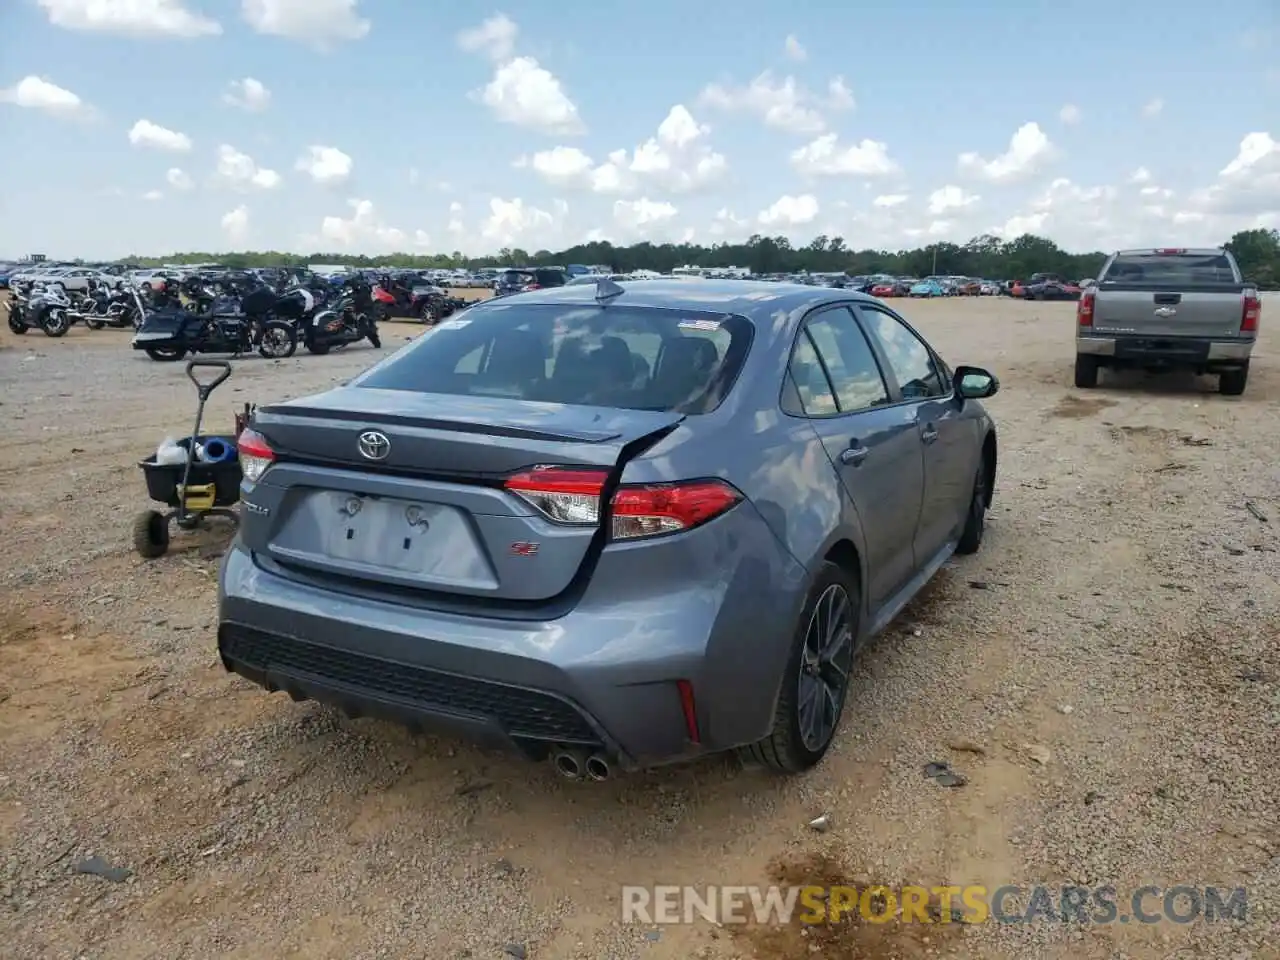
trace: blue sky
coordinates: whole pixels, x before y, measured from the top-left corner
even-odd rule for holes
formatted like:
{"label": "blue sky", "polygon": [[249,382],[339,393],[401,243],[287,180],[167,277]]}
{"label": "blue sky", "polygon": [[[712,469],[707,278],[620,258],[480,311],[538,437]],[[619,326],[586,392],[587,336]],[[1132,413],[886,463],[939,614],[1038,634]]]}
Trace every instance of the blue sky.
{"label": "blue sky", "polygon": [[0,62],[0,257],[40,251],[58,257],[265,249],[372,253],[559,249],[585,239],[715,242],[766,232],[804,243],[817,234],[841,235],[850,246],[899,248],[987,233],[1042,233],[1073,249],[1145,244],[1221,242],[1237,229],[1280,225],[1280,11],[1274,0],[1238,0],[1224,16],[1189,0],[866,3],[848,6],[734,2],[618,4],[517,1],[465,10],[398,0],[7,0],[0,13],[5,55]]}

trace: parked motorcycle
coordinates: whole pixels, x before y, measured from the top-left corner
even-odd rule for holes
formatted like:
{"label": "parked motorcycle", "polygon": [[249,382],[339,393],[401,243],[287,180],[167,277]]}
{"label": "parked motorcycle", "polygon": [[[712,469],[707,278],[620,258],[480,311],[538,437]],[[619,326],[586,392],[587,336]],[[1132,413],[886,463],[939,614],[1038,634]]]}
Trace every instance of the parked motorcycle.
{"label": "parked motorcycle", "polygon": [[69,331],[73,321],[70,311],[71,302],[63,289],[56,287],[38,287],[32,287],[28,298],[18,294],[10,303],[7,321],[10,331],[21,336],[31,329],[41,329],[49,337],[62,337]]}
{"label": "parked motorcycle", "polygon": [[376,349],[382,347],[376,320],[371,308],[373,304],[372,291],[368,284],[362,281],[350,281],[346,284],[347,292],[329,307],[316,311],[310,322],[302,326],[303,343],[312,354],[325,355],[332,349],[340,348],[367,338]]}
{"label": "parked motorcycle", "polygon": [[139,327],[145,314],[145,308],[136,289],[119,283],[114,290],[109,290],[102,284],[94,284],[78,306],[78,317],[91,329],[97,330],[107,326],[116,328]]}
{"label": "parked motorcycle", "polygon": [[147,314],[132,342],[134,349],[144,350],[151,359],[157,361],[177,361],[192,353],[230,353],[238,357],[255,349],[263,358],[284,359],[293,356],[297,346],[297,335],[293,326],[286,322],[272,319],[261,323],[255,322],[238,310],[233,300],[220,300],[207,314],[198,314],[182,309],[163,309]]}

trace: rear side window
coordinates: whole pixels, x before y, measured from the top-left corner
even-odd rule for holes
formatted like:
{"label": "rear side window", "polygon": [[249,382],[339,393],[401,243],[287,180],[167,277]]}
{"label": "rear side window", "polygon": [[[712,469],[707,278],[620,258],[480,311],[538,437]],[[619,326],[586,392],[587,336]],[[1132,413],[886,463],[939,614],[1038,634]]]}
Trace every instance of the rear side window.
{"label": "rear side window", "polygon": [[1198,255],[1193,254],[1137,254],[1118,256],[1113,260],[1103,277],[1102,282],[1170,284],[1198,284],[1235,283],[1237,279],[1230,262],[1225,254]]}
{"label": "rear side window", "polygon": [[353,383],[356,387],[699,414],[712,411],[723,401],[743,366],[754,332],[751,322],[740,316],[641,307],[498,303],[469,308],[465,316],[446,320],[410,346]]}

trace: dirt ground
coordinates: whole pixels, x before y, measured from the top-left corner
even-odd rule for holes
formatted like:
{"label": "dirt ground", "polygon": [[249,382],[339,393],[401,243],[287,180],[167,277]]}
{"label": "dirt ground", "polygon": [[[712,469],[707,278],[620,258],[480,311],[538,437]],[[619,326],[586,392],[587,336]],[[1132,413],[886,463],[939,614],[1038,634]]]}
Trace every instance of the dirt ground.
{"label": "dirt ground", "polygon": [[[989,407],[1000,426],[1001,468],[987,542],[978,556],[955,561],[860,659],[839,740],[825,764],[802,779],[782,783],[727,759],[589,785],[568,783],[544,766],[272,696],[222,671],[214,650],[215,571],[228,534],[219,528],[176,543],[168,557],[146,563],[130,552],[130,519],[148,505],[138,460],[190,427],[195,395],[180,366],[156,364],[130,349],[126,333],[75,328],[62,340],[0,333],[0,939],[12,958],[536,958],[840,960],[953,956],[1024,960],[1278,957],[1280,677],[1280,430],[1280,368],[1268,319],[1245,396],[1221,398],[1211,379],[1114,377],[1087,394],[1071,387],[1073,305],[972,299],[898,304],[951,361],[986,365],[1003,381]],[[888,884],[1113,884],[1124,892],[1146,884],[1248,887],[1249,918],[1242,924],[843,925],[837,928],[622,924],[619,889],[626,884],[757,884],[773,880]],[[209,426],[230,430],[235,407],[315,391],[350,376],[380,355],[364,344],[326,357],[242,361],[209,405]],[[920,773],[929,761],[948,762],[968,783],[948,790]],[[109,878],[77,872],[93,856],[130,873]],[[412,324],[385,324],[387,349],[414,335]],[[831,819],[824,833],[807,826],[820,813]]]}

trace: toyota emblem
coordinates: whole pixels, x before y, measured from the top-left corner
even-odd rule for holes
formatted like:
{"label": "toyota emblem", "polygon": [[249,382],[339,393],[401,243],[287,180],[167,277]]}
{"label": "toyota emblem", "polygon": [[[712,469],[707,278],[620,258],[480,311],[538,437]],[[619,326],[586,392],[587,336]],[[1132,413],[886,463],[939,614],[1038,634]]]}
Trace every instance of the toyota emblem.
{"label": "toyota emblem", "polygon": [[376,431],[366,431],[359,436],[358,443],[358,449],[361,455],[369,460],[376,461],[386,460],[391,448],[390,439],[383,433]]}

